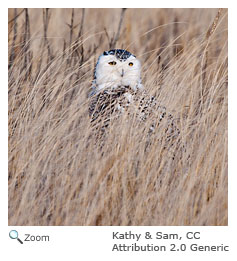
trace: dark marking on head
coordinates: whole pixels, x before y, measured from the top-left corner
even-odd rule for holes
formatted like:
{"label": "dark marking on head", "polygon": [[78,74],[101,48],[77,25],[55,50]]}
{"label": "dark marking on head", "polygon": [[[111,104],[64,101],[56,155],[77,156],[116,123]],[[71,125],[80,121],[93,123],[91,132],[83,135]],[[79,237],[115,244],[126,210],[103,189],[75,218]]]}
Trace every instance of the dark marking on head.
{"label": "dark marking on head", "polygon": [[131,55],[135,57],[134,55],[127,51],[123,49],[114,49],[104,52],[104,55],[114,55],[119,59],[122,61],[127,60]]}

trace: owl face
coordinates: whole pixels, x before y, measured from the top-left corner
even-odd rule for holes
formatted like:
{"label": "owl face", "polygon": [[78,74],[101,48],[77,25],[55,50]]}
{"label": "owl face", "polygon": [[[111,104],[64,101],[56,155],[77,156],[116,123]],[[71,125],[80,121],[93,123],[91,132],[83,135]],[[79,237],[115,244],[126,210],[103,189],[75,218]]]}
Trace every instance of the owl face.
{"label": "owl face", "polygon": [[141,74],[140,76],[141,69],[141,65],[138,59],[128,51],[120,49],[112,50],[103,53],[99,58],[96,66],[95,75],[95,79],[94,81],[98,90],[108,88],[115,89],[120,86],[128,86],[135,91],[140,88],[142,88],[141,81]]}

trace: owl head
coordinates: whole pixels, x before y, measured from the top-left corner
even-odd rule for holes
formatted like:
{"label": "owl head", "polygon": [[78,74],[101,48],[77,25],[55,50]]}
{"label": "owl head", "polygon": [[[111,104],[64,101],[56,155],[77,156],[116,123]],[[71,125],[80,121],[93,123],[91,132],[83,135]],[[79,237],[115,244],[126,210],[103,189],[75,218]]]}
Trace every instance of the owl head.
{"label": "owl head", "polygon": [[93,86],[97,91],[104,89],[115,89],[122,86],[129,87],[135,91],[143,88],[141,81],[141,65],[138,59],[134,55],[127,51],[122,49],[114,49],[109,51],[105,51],[99,58],[96,65]]}

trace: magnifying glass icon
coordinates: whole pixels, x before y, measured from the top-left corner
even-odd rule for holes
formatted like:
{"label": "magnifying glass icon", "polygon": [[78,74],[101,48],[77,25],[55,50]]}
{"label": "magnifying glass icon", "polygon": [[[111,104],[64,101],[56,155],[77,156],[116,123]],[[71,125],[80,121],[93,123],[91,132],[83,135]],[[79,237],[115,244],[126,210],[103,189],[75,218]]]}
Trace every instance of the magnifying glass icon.
{"label": "magnifying glass icon", "polygon": [[22,245],[23,243],[18,237],[18,232],[15,230],[11,230],[9,233],[9,237],[12,239],[17,239]]}

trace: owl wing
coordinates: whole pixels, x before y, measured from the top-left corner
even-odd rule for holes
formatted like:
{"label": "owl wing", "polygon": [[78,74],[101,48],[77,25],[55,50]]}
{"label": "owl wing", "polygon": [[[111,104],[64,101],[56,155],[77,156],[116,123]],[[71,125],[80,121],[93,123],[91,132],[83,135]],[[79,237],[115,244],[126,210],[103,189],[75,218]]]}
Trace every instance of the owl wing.
{"label": "owl wing", "polygon": [[180,134],[180,130],[177,126],[177,121],[173,116],[172,114],[167,111],[166,107],[161,105],[154,96],[150,96],[144,91],[139,93],[136,95],[136,99],[138,111],[138,116],[140,121],[145,121],[149,119],[149,122],[153,122],[152,123],[150,127],[150,132],[153,132],[158,128],[162,126],[164,129],[166,135],[166,139],[168,140],[176,137]]}

